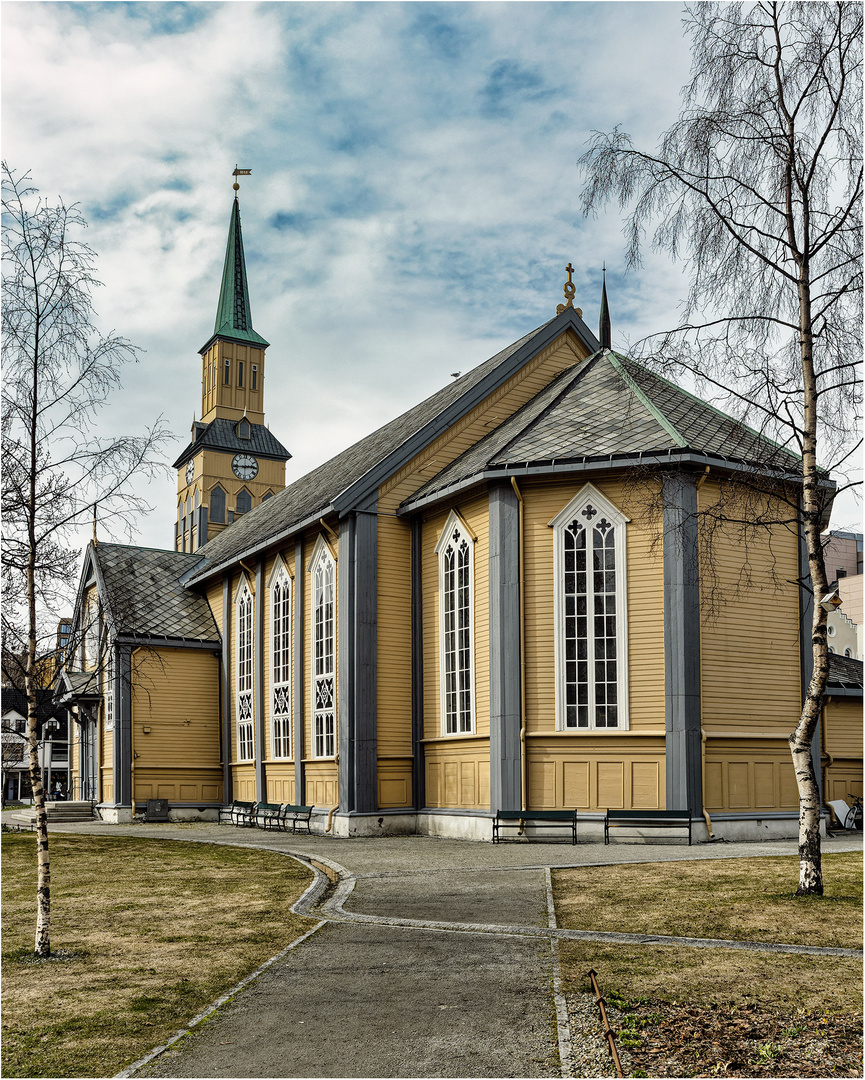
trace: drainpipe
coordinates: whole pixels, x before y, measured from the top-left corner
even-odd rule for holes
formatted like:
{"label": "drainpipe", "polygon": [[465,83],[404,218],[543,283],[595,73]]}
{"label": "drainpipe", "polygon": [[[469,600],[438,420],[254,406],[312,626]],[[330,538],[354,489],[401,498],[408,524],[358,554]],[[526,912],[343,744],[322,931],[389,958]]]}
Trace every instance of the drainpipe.
{"label": "drainpipe", "polygon": [[139,646],[132,650],[130,654],[129,676],[130,682],[129,693],[130,715],[130,752],[131,760],[130,764],[131,808],[131,814],[134,822],[136,812],[135,791],[135,783],[134,779],[135,769],[135,756],[134,713],[134,697],[132,684],[133,670],[133,663],[135,654],[143,648],[143,646]]}
{"label": "drainpipe", "polygon": [[710,816],[705,807],[705,762],[707,739],[707,735],[701,724],[701,783],[702,795],[701,799],[702,811],[706,824],[709,838],[714,840],[714,835]]}
{"label": "drainpipe", "polygon": [[518,557],[519,565],[518,576],[520,636],[520,736],[521,809],[526,811],[528,798],[527,783],[526,720],[526,691],[525,646],[524,593],[524,503],[515,477],[511,475],[511,483],[518,501],[518,534],[519,550]]}
{"label": "drainpipe", "polygon": [[828,803],[828,771],[834,764],[834,757],[826,748],[826,708],[832,700],[831,695],[824,698],[820,728],[821,756],[822,790],[824,794],[824,803]]}

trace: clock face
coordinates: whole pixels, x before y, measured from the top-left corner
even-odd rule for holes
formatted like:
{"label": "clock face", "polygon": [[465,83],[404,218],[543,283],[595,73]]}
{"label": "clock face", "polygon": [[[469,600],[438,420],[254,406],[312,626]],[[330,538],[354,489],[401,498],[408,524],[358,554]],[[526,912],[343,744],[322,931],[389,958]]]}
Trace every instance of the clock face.
{"label": "clock face", "polygon": [[191,484],[194,476],[195,469],[195,465],[194,460],[190,460],[186,465],[185,478],[187,485]]}
{"label": "clock face", "polygon": [[239,479],[246,480],[251,480],[257,475],[258,469],[258,464],[256,460],[252,455],[246,454],[236,454],[232,461],[232,469],[234,473]]}

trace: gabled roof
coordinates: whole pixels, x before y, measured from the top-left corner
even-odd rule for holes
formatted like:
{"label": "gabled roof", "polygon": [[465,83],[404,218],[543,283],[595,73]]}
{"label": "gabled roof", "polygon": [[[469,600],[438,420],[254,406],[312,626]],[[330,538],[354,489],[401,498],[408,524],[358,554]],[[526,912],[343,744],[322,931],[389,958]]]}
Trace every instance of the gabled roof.
{"label": "gabled roof", "polygon": [[589,350],[595,350],[599,344],[573,308],[563,312],[371,434],[256,507],[219,534],[196,552],[205,561],[186,577],[187,583],[198,582],[265,544],[279,542],[307,523],[333,510],[343,511],[359,505],[385,480],[520,369],[531,358],[571,329]]}
{"label": "gabled roof", "polygon": [[863,689],[863,661],[829,652],[829,671],[826,690],[827,694],[837,693],[839,689],[849,691],[860,691],[860,696]]}
{"label": "gabled roof", "polygon": [[72,670],[64,668],[60,673],[54,695],[58,703],[64,705],[76,704],[80,702],[95,702],[101,699],[102,695],[99,685],[99,678],[97,670],[83,671]]}
{"label": "gabled roof", "polygon": [[88,547],[88,554],[95,564],[102,600],[106,604],[114,633],[120,637],[178,639],[218,644],[220,640],[219,632],[205,598],[183,587],[179,579],[197,563],[198,555],[172,551],[101,543],[96,547]]}
{"label": "gabled roof", "polygon": [[253,330],[241,229],[239,203],[235,196],[232,208],[221,286],[213,334],[199,352],[205,352],[215,337],[266,347],[270,344]]}
{"label": "gabled roof", "polygon": [[202,449],[214,449],[235,453],[240,451],[260,457],[284,461],[291,459],[291,454],[271,432],[263,425],[249,423],[250,439],[241,439],[236,432],[239,421],[222,418],[217,418],[210,422],[183,451],[172,467],[178,468]]}
{"label": "gabled roof", "polygon": [[602,350],[561,373],[543,391],[443,470],[405,501],[401,511],[430,500],[431,495],[461,486],[489,470],[630,458],[655,454],[669,456],[672,452],[695,453],[767,469],[798,470],[799,457],[659,376],[612,350]]}

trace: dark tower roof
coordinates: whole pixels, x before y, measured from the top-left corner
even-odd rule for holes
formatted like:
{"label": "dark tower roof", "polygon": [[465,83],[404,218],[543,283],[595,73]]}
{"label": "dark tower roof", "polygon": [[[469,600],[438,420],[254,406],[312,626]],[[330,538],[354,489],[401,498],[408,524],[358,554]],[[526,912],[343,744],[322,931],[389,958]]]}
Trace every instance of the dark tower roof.
{"label": "dark tower roof", "polygon": [[213,333],[200,352],[204,353],[216,337],[246,344],[267,347],[269,343],[253,329],[242,237],[239,203],[235,196],[232,208],[219,300]]}
{"label": "dark tower roof", "polygon": [[609,311],[605,281],[605,267],[603,273],[603,281],[598,338],[602,349],[611,349],[611,321]]}

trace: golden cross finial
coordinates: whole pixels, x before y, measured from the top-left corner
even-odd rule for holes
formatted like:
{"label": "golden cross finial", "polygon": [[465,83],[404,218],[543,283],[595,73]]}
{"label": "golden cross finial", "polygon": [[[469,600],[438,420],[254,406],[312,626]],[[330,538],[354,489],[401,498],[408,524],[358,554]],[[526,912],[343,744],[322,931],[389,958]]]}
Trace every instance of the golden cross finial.
{"label": "golden cross finial", "polygon": [[251,175],[251,169],[241,169],[236,166],[232,174],[235,178],[235,182],[231,185],[236,193],[239,189],[239,184],[236,178],[239,176],[244,176]]}
{"label": "golden cross finial", "polygon": [[568,276],[568,280],[563,287],[563,292],[567,303],[557,305],[557,314],[561,314],[566,308],[573,308],[573,300],[576,290],[572,280],[572,275],[575,269],[570,262],[565,268]]}

